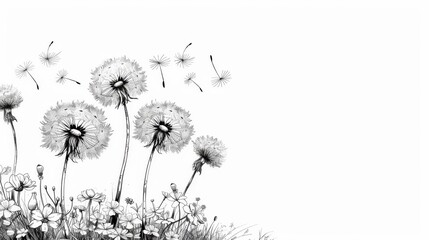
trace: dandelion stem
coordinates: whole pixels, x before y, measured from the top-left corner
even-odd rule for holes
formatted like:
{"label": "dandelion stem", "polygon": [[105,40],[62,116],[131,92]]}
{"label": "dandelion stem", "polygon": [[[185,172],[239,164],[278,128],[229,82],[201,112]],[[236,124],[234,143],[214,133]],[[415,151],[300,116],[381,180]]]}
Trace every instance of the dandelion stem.
{"label": "dandelion stem", "polygon": [[13,134],[14,144],[14,163],[12,173],[13,174],[15,175],[17,166],[18,152],[17,145],[17,141],[16,132],[13,122],[13,120],[10,120],[9,122],[11,126]]}
{"label": "dandelion stem", "polygon": [[210,59],[213,67],[219,79],[220,78],[221,78],[219,74],[218,75],[218,71],[217,71],[213,62],[212,54],[211,56],[210,54]]}
{"label": "dandelion stem", "polygon": [[[129,115],[126,103],[123,103],[126,125],[126,139],[124,153],[123,160],[121,168],[116,192],[115,201],[120,202],[120,201],[122,190],[124,176],[127,162],[129,150],[130,140],[130,122]],[[115,215],[111,217],[110,222],[115,226],[118,220],[119,215],[117,212]]]}
{"label": "dandelion stem", "polygon": [[38,90],[39,90],[39,86],[37,82],[30,72],[28,71],[27,71],[30,77],[32,78],[36,85],[37,89]]}
{"label": "dandelion stem", "polygon": [[164,89],[165,87],[165,83],[163,73],[162,68],[160,65],[160,70],[163,82],[162,80],[162,85]]}
{"label": "dandelion stem", "polygon": [[61,180],[61,188],[60,193],[61,191],[60,201],[62,216],[62,221],[64,225],[64,230],[65,238],[68,238],[69,233],[68,224],[66,223],[67,219],[66,217],[65,198],[65,188],[66,178],[67,164],[69,160],[69,154],[67,153],[65,157],[64,163]]}
{"label": "dandelion stem", "polygon": [[143,207],[142,212],[144,216],[144,218],[142,222],[141,233],[142,240],[146,238],[144,233],[143,232],[144,228],[145,230],[146,218],[146,214],[147,206],[146,208],[147,190],[147,186],[150,168],[153,156],[157,146],[157,144],[153,144],[153,145],[148,161],[145,173],[143,189]]}
{"label": "dandelion stem", "polygon": [[201,92],[203,92],[202,88],[194,81],[191,79],[192,82],[199,88]]}
{"label": "dandelion stem", "polygon": [[[183,195],[185,195],[191,184],[192,183],[195,176],[198,171],[198,169],[195,169],[185,189]],[[200,157],[197,161],[201,160],[201,159]],[[202,164],[204,164],[203,162]]]}
{"label": "dandelion stem", "polygon": [[64,79],[74,82],[79,85],[81,84],[81,83],[73,79],[68,78],[64,78]]}

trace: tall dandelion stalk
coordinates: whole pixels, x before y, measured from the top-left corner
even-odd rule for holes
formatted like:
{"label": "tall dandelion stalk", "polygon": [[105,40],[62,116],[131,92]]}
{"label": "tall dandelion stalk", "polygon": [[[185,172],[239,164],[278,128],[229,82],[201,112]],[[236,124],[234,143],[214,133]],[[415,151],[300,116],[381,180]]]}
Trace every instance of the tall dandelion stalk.
{"label": "tall dandelion stalk", "polygon": [[145,106],[140,109],[135,121],[135,133],[134,137],[144,143],[146,147],[151,147],[150,155],[147,164],[144,177],[142,203],[144,217],[141,229],[141,237],[144,238],[145,236],[144,232],[146,223],[147,207],[147,197],[148,179],[151,165],[155,151],[159,153],[164,152],[180,152],[183,147],[188,144],[194,131],[191,124],[190,115],[188,112],[172,103],[167,102],[161,103],[153,102]]}
{"label": "tall dandelion stalk", "polygon": [[[104,62],[104,64],[96,68],[92,73],[92,82],[89,88],[95,99],[99,101],[102,105],[107,106],[115,105],[117,109],[122,105],[124,110],[126,130],[126,136],[124,153],[114,200],[119,203],[121,199],[122,190],[128,156],[130,141],[130,122],[127,104],[132,99],[136,99],[136,97],[146,91],[146,76],[144,72],[137,62],[132,61],[125,57],[110,59]],[[119,215],[117,214],[111,217],[110,222],[114,225],[117,223]]]}
{"label": "tall dandelion stalk", "polygon": [[111,126],[105,123],[106,119],[103,111],[95,107],[82,102],[58,103],[57,106],[50,109],[44,116],[41,129],[43,137],[43,142],[42,146],[47,148],[52,151],[57,152],[57,156],[64,156],[64,162],[61,179],[60,204],[62,216],[62,220],[66,239],[70,231],[67,222],[67,213],[65,205],[65,192],[67,167],[70,160],[74,162],[78,159],[93,158],[97,158],[103,149],[107,146],[111,132]]}
{"label": "tall dandelion stalk", "polygon": [[12,114],[12,110],[16,108],[20,105],[23,100],[19,91],[11,85],[0,85],[0,110],[3,110],[4,114],[4,121],[10,125],[12,130],[14,145],[14,159],[12,171],[12,175],[16,173],[17,164],[18,160],[18,150],[16,132],[14,124],[14,121],[17,121],[16,117]]}
{"label": "tall dandelion stalk", "polygon": [[199,136],[193,143],[194,151],[199,157],[193,164],[193,169],[194,171],[185,189],[183,194],[185,195],[194,179],[196,173],[202,173],[202,169],[203,165],[208,165],[212,167],[220,167],[222,164],[226,155],[226,148],[222,142],[216,138],[209,136]]}

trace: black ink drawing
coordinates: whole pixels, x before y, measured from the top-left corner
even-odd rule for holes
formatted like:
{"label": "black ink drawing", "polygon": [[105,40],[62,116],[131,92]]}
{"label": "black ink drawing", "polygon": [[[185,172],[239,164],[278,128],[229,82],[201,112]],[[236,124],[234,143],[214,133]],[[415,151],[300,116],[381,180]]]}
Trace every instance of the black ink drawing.
{"label": "black ink drawing", "polygon": [[185,78],[185,84],[189,84],[188,85],[192,83],[198,87],[201,92],[203,92],[202,88],[195,82],[196,74],[192,72],[192,73],[187,74]]}
{"label": "black ink drawing", "polygon": [[226,84],[230,81],[231,77],[231,76],[230,72],[226,70],[222,70],[221,74],[219,75],[218,71],[217,71],[215,66],[213,62],[213,58],[211,54],[210,56],[210,60],[214,70],[215,71],[217,76],[212,78],[214,79],[212,81],[213,86],[218,87],[220,87]]}
{"label": "black ink drawing", "polygon": [[41,63],[44,65],[48,67],[54,65],[59,62],[60,59],[59,55],[61,52],[56,53],[51,51],[50,50],[51,46],[53,45],[54,41],[51,41],[46,51],[47,52],[43,52],[39,55]]}
{"label": "black ink drawing", "polygon": [[19,79],[20,78],[27,76],[27,74],[30,76],[36,85],[36,87],[39,91],[39,86],[37,82],[33,76],[30,71],[31,71],[34,69],[34,65],[29,61],[27,61],[23,64],[18,66],[15,72]]}
{"label": "black ink drawing", "polygon": [[185,53],[188,47],[192,45],[192,43],[189,43],[184,49],[182,53],[177,53],[175,56],[175,61],[178,66],[183,67],[181,68],[187,67],[191,65],[194,59],[194,57],[191,57],[189,54]]}
{"label": "black ink drawing", "polygon": [[[250,236],[249,227],[241,227],[220,225],[215,217],[209,221],[205,215],[206,207],[199,198],[189,198],[190,186],[195,180],[197,173],[201,175],[204,166],[221,167],[226,157],[226,148],[223,142],[212,136],[199,136],[194,139],[194,127],[188,111],[172,102],[160,102],[154,101],[141,107],[134,120],[134,138],[140,141],[149,153],[145,169],[140,169],[143,182],[141,199],[123,198],[122,191],[131,138],[130,120],[127,105],[146,91],[146,75],[138,63],[125,57],[120,57],[107,60],[91,72],[91,81],[89,90],[97,101],[105,107],[114,106],[118,109],[122,106],[125,114],[126,137],[124,151],[115,194],[110,201],[104,193],[84,188],[76,198],[67,196],[67,167],[69,162],[94,158],[102,158],[102,152],[108,145],[113,131],[102,109],[79,100],[65,103],[61,102],[47,110],[41,122],[42,147],[51,150],[56,156],[64,159],[61,175],[59,194],[55,187],[42,186],[46,168],[39,164],[35,168],[39,182],[32,180],[29,174],[17,173],[18,147],[13,123],[16,119],[12,112],[23,100],[18,90],[9,85],[0,85],[0,109],[4,111],[4,120],[12,127],[15,144],[15,153],[12,172],[10,167],[0,166],[0,236],[4,239],[40,240],[61,239],[86,240],[132,240],[136,239],[149,240],[231,240]],[[175,183],[171,183],[168,191],[161,191],[159,203],[147,198],[151,165],[156,154],[178,153],[184,151],[191,141],[197,159],[191,164],[189,181],[183,183],[183,190]],[[153,69],[160,68],[167,66],[169,60],[163,56],[151,60]],[[66,80],[81,84],[75,80],[68,78],[66,70],[61,70],[58,74],[57,82],[62,83]],[[185,83],[193,83],[202,91],[201,87],[195,82],[196,73],[191,73],[186,76]],[[33,68],[29,62],[19,71],[26,75]],[[229,71],[224,76],[216,86],[222,86],[229,78]],[[269,235],[260,233],[257,239],[262,240],[272,239]],[[3,178],[9,175],[8,181],[3,182]],[[133,161],[143,161],[147,159],[133,159]],[[31,193],[30,198],[25,197]]]}
{"label": "black ink drawing", "polygon": [[73,79],[67,77],[68,73],[67,71],[63,69],[64,70],[60,70],[57,74],[57,83],[63,84],[66,80],[69,81],[75,82],[76,84],[80,85],[81,83]]}
{"label": "black ink drawing", "polygon": [[154,57],[148,61],[151,63],[151,67],[154,71],[155,70],[159,68],[161,73],[162,80],[162,84],[163,88],[165,88],[165,84],[164,77],[162,69],[162,67],[167,67],[170,61],[171,60],[163,55],[162,56],[158,56]]}

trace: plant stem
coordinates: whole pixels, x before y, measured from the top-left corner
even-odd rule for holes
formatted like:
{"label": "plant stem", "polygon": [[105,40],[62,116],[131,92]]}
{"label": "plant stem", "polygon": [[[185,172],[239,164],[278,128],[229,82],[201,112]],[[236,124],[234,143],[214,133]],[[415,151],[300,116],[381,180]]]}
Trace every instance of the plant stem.
{"label": "plant stem", "polygon": [[28,73],[35,83],[37,88],[37,90],[39,90],[39,86],[37,82],[34,77],[33,77],[29,71],[27,71]]}
{"label": "plant stem", "polygon": [[160,68],[160,70],[163,82],[162,80],[162,85],[164,89],[165,87],[165,83],[163,74],[161,65]]}
{"label": "plant stem", "polygon": [[41,205],[42,203],[41,209],[43,209],[44,205],[45,207],[42,193],[42,178],[40,178],[39,181],[39,189],[40,195]]}
{"label": "plant stem", "polygon": [[190,80],[201,90],[199,91],[203,92],[202,88],[195,82],[196,81]]}
{"label": "plant stem", "polygon": [[[126,125],[126,139],[124,153],[123,160],[119,176],[117,188],[116,192],[115,201],[120,202],[121,195],[122,191],[123,181],[128,157],[130,142],[130,122],[129,115],[126,103],[123,103]],[[115,226],[118,220],[119,216],[120,215],[116,213],[115,215],[111,217],[110,222]]]}
{"label": "plant stem", "polygon": [[87,207],[87,211],[86,213],[87,217],[86,215],[87,221],[87,227],[89,227],[90,223],[90,213],[91,209],[92,199],[89,199]]}
{"label": "plant stem", "polygon": [[220,77],[220,76],[217,71],[213,62],[212,54],[211,56],[210,54],[210,59],[213,67],[218,77],[219,79]]}
{"label": "plant stem", "polygon": [[81,83],[73,79],[68,78],[64,78],[70,81],[75,82],[75,83],[80,85]]}
{"label": "plant stem", "polygon": [[19,207],[21,206],[20,203],[21,190],[20,192],[19,190],[17,194],[17,198],[16,202]]}
{"label": "plant stem", "polygon": [[65,198],[65,184],[66,178],[67,164],[69,160],[69,156],[67,152],[65,159],[62,173],[61,182],[61,192],[60,201],[62,216],[62,221],[64,224],[64,230],[65,238],[68,238],[69,233],[68,224],[66,223],[67,219],[66,217]]}
{"label": "plant stem", "polygon": [[142,211],[144,218],[142,222],[141,233],[142,240],[146,238],[143,232],[144,228],[145,230],[146,214],[146,208],[147,190],[147,186],[150,168],[153,156],[157,146],[158,145],[154,144],[153,145],[148,161],[145,173],[143,189],[143,207]]}
{"label": "plant stem", "polygon": [[18,152],[17,145],[17,141],[16,132],[13,122],[13,120],[10,120],[9,122],[11,126],[13,134],[14,144],[14,162],[12,172],[13,175],[15,175],[17,166]]}
{"label": "plant stem", "polygon": [[4,199],[8,199],[8,197],[5,192],[1,179],[1,174],[0,177],[0,185],[2,192],[2,193],[4,197]]}

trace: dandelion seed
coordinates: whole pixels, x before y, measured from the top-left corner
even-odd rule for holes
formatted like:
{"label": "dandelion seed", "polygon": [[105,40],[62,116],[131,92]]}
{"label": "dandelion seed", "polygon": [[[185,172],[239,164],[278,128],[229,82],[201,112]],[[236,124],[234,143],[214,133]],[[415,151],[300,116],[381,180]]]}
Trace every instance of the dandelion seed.
{"label": "dandelion seed", "polygon": [[192,73],[187,74],[185,78],[185,79],[184,83],[188,85],[192,83],[194,84],[198,87],[201,92],[203,92],[202,88],[193,80],[196,78],[196,74],[192,72]]}
{"label": "dandelion seed", "polygon": [[154,71],[155,70],[159,68],[161,73],[162,79],[162,85],[164,89],[165,87],[165,82],[163,73],[162,68],[163,67],[167,67],[170,61],[171,60],[163,55],[161,57],[159,56],[154,57],[148,61],[151,63],[151,67]]}
{"label": "dandelion seed", "polygon": [[189,54],[185,53],[188,47],[192,45],[192,43],[189,43],[184,49],[182,53],[177,53],[175,57],[176,58],[175,61],[178,66],[183,67],[181,68],[187,67],[191,65],[194,59],[194,57],[191,57]]}
{"label": "dandelion seed", "polygon": [[18,66],[15,72],[18,78],[26,77],[27,75],[28,74],[32,79],[36,85],[37,90],[39,90],[39,86],[37,82],[31,73],[31,72],[34,68],[34,65],[29,61],[27,61],[23,64]]}
{"label": "dandelion seed", "polygon": [[210,59],[215,72],[216,72],[217,77],[213,77],[213,78],[212,82],[213,86],[217,87],[221,87],[228,83],[231,79],[231,75],[229,71],[224,71],[223,69],[220,75],[219,75],[218,71],[217,71],[213,62],[213,58],[211,54],[210,56]]}
{"label": "dandelion seed", "polygon": [[56,53],[54,52],[50,52],[50,48],[54,42],[55,41],[51,41],[51,42],[48,47],[46,52],[42,52],[39,56],[42,63],[43,64],[48,67],[54,65],[59,62],[60,58],[59,55],[61,52]]}
{"label": "dandelion seed", "polygon": [[79,85],[81,84],[81,83],[73,79],[69,78],[67,78],[68,73],[67,71],[63,69],[64,70],[60,70],[57,74],[57,83],[63,84],[65,81],[66,80],[74,82]]}

